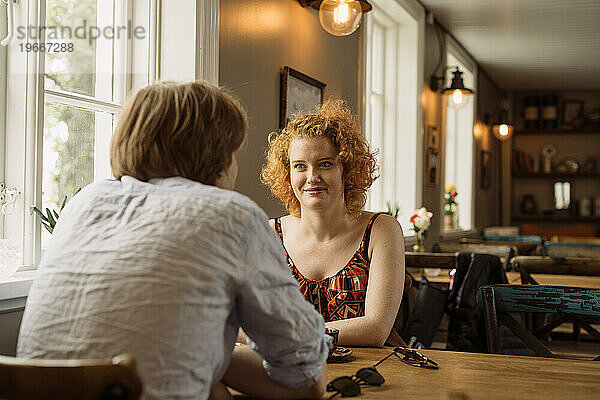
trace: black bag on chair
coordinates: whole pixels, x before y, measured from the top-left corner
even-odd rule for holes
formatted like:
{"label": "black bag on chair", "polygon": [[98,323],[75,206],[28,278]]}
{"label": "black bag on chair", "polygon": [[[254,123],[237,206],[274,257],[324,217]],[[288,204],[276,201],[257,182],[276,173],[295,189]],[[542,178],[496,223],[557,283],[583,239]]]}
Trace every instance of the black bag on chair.
{"label": "black bag on chair", "polygon": [[433,339],[441,321],[445,308],[448,291],[437,287],[433,285],[423,276],[418,284],[418,288],[414,306],[408,318],[402,337],[410,348],[427,348],[431,346]]}

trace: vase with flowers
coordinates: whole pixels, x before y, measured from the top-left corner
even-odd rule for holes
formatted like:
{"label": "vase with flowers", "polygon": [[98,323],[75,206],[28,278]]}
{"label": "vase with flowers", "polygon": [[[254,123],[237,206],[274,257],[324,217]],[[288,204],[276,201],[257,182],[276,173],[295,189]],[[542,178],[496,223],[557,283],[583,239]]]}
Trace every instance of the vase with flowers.
{"label": "vase with flowers", "polygon": [[421,207],[421,208],[415,211],[411,217],[409,221],[412,225],[414,231],[416,235],[416,242],[413,247],[413,251],[418,252],[425,252],[424,244],[423,243],[426,232],[431,224],[431,220],[433,213],[428,211],[425,207]]}
{"label": "vase with flowers", "polygon": [[458,226],[458,209],[456,200],[457,194],[456,188],[454,184],[447,184],[445,188],[444,197],[444,228],[447,230],[456,229]]}

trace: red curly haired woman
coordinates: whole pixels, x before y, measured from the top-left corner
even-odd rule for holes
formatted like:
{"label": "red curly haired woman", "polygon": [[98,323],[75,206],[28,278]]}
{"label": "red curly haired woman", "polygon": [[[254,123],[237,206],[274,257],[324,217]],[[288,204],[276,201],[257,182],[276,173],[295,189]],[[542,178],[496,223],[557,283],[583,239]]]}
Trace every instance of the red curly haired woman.
{"label": "red curly haired woman", "polygon": [[366,201],[366,192],[376,177],[377,166],[374,157],[356,125],[355,118],[342,100],[329,100],[319,106],[316,112],[293,119],[281,133],[270,135],[267,159],[260,178],[285,205],[289,215],[271,220],[271,225],[280,236],[292,274],[297,280],[304,296],[324,316],[326,327],[339,329],[338,345],[381,346],[386,342],[398,344],[399,337],[392,328],[402,296],[404,284],[404,240],[401,227],[395,219],[385,214],[362,211]]}

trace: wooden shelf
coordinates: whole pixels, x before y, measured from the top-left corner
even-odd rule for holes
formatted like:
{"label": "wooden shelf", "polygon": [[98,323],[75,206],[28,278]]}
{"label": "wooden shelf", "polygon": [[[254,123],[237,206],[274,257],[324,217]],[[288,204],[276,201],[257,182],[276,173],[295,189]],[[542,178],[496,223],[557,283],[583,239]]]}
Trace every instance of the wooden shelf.
{"label": "wooden shelf", "polygon": [[593,129],[585,128],[576,130],[575,129],[569,130],[545,130],[541,129],[523,130],[515,131],[514,135],[516,136],[537,135],[535,136],[546,135],[600,135],[600,129]]}
{"label": "wooden shelf", "polygon": [[582,222],[580,221],[589,222],[600,222],[600,216],[577,216],[566,214],[513,214],[510,218],[514,221],[573,221]]}
{"label": "wooden shelf", "polygon": [[559,178],[563,179],[576,178],[591,178],[600,179],[600,173],[580,173],[576,174],[564,173],[515,173],[514,171],[512,177],[517,178]]}

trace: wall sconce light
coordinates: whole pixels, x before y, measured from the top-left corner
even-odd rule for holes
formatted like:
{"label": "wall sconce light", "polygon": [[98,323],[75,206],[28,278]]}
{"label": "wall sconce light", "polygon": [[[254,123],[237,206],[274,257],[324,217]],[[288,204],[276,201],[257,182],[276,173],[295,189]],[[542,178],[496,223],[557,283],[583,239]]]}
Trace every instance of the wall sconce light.
{"label": "wall sconce light", "polygon": [[451,108],[460,109],[467,105],[473,92],[474,91],[465,87],[462,77],[463,73],[457,66],[447,66],[443,68],[441,76],[437,76],[436,73],[440,68],[444,60],[445,48],[445,42],[440,31],[440,27],[436,24],[432,14],[428,13],[428,23],[433,25],[435,30],[439,47],[439,55],[437,63],[433,73],[430,78],[429,87],[433,92],[437,92],[443,85],[445,81],[446,69],[455,68],[450,86],[440,91],[447,97],[448,102],[447,103]]}
{"label": "wall sconce light", "polygon": [[[445,67],[444,72],[450,68],[457,68],[452,73],[453,75],[451,83],[449,87],[444,88],[441,92],[443,95],[447,96],[448,104],[451,107],[458,109],[462,108],[468,104],[471,96],[474,92],[470,88],[465,88],[462,77],[463,73],[457,66]],[[430,89],[433,91],[437,91],[445,79],[443,77],[432,75],[430,79]]]}
{"label": "wall sconce light", "polygon": [[302,7],[310,6],[315,9],[319,10],[319,19],[322,26],[327,32],[335,36],[344,36],[349,35],[358,29],[360,25],[362,14],[372,10],[372,6],[367,0],[298,0]]}
{"label": "wall sconce light", "polygon": [[514,129],[513,124],[509,121],[508,114],[508,107],[505,101],[503,101],[498,120],[492,127],[492,131],[495,137],[501,141],[504,141],[508,139],[512,136]]}

